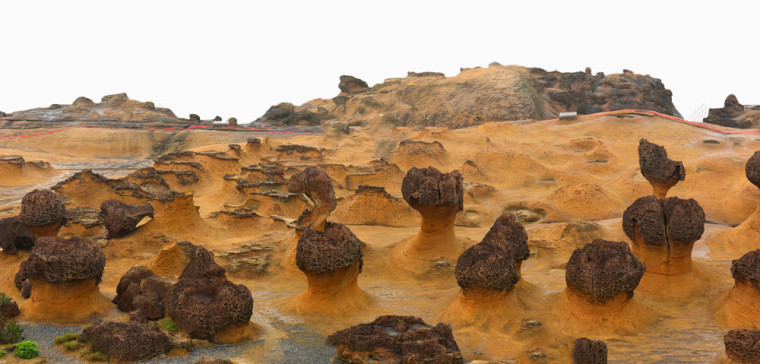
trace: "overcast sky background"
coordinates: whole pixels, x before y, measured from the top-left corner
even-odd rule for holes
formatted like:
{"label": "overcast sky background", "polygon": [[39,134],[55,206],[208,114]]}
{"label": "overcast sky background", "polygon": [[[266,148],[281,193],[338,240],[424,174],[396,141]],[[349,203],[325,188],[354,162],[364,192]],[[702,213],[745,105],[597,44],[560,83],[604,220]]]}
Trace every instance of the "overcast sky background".
{"label": "overcast sky background", "polygon": [[717,1],[708,5],[670,1],[523,1],[512,4],[502,1],[470,1],[457,3],[441,1],[203,1],[17,1],[0,3],[0,110],[10,112],[57,103],[70,103],[80,95],[97,101],[105,94],[127,92],[130,98],[170,108],[180,117],[194,112],[204,118],[236,116],[243,123],[261,116],[269,106],[284,101],[300,104],[315,98],[329,98],[338,94],[338,76],[349,73],[373,85],[391,77],[404,77],[407,71],[436,71],[455,76],[461,67],[486,66],[493,61],[569,72],[591,67],[593,72],[618,73],[625,68],[662,79],[666,87],[672,90],[674,103],[685,119],[701,119],[710,107],[721,107],[726,96],[733,92],[743,104],[760,104],[759,39],[760,1]]}

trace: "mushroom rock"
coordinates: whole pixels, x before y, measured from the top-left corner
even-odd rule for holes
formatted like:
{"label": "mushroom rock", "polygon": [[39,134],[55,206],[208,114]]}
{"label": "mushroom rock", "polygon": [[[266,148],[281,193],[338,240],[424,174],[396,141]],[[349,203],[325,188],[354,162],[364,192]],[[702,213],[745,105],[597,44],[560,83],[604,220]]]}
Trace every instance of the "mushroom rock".
{"label": "mushroom rock", "polygon": [[499,216],[481,243],[491,245],[503,251],[509,252],[515,262],[518,274],[519,274],[522,262],[530,257],[530,249],[527,243],[528,236],[523,225],[518,222],[513,214],[509,213],[505,213]]}
{"label": "mushroom rock", "polygon": [[667,153],[664,147],[649,142],[645,139],[641,139],[638,148],[639,158],[639,162],[642,174],[652,186],[654,195],[660,199],[665,198],[669,189],[685,179],[685,169],[682,162],[668,159]]}
{"label": "mushroom rock", "polygon": [[409,170],[402,183],[402,194],[407,203],[420,213],[422,220],[419,232],[413,236],[391,246],[396,250],[395,259],[397,265],[408,268],[417,265],[421,261],[427,261],[431,262],[445,260],[451,265],[465,249],[468,241],[456,239],[454,228],[454,223],[458,212],[463,209],[463,181],[460,173],[456,171],[445,174],[432,167],[422,169],[414,168]]}
{"label": "mushroom rock", "polygon": [[760,363],[760,331],[756,330],[751,330],[742,329],[738,330],[730,330],[724,337],[724,342],[726,354],[729,360],[741,364],[756,364]]}
{"label": "mushroom rock", "polygon": [[172,349],[175,345],[170,335],[164,332],[157,327],[132,318],[127,322],[109,322],[101,320],[83,330],[80,340],[87,340],[92,341],[91,352],[101,352],[109,358],[121,362],[144,361],[165,353]]}
{"label": "mushroom rock", "polygon": [[100,293],[98,287],[105,267],[105,256],[99,245],[91,239],[75,238],[68,239],[43,237],[38,239],[28,259],[22,263],[15,278],[18,289],[25,289],[28,283],[32,288],[29,299],[20,304],[25,320],[65,323],[74,323],[89,320],[93,316],[105,314],[111,307],[110,300]]}
{"label": "mushroom rock", "polygon": [[284,309],[300,314],[321,313],[340,313],[367,306],[369,302],[369,296],[359,288],[357,280],[363,264],[362,242],[346,227],[340,224],[327,222],[323,232],[311,229],[306,229],[298,241],[296,252],[296,265],[307,277],[308,286],[305,290],[291,299],[285,304]]}
{"label": "mushroom rock", "polygon": [[204,339],[219,343],[236,343],[249,339],[253,334],[250,321],[253,309],[253,300],[250,290],[243,285],[237,285],[227,280],[225,270],[214,262],[212,253],[200,246],[196,246],[197,248],[190,258],[178,281],[168,289],[166,300],[166,313],[177,325],[180,330],[187,333],[191,338]]}
{"label": "mushroom rock", "polygon": [[573,362],[576,364],[607,364],[607,346],[605,342],[598,340],[591,340],[587,338],[579,338],[575,340],[572,354],[573,356]]}
{"label": "mushroom rock", "polygon": [[426,324],[422,319],[409,316],[380,316],[371,323],[367,324],[360,324],[337,332],[327,337],[327,341],[336,348],[338,357],[342,360],[348,362],[368,362],[378,360],[384,362],[417,364],[428,363],[455,364],[464,363],[461,353],[454,339],[451,326],[444,323],[440,323],[434,327]]}
{"label": "mushroom rock", "polygon": [[760,329],[760,250],[755,250],[747,253],[738,259],[732,261],[731,273],[735,281],[734,286],[719,299],[719,305],[715,315],[718,320],[730,327],[735,328],[749,328]]}
{"label": "mushroom rock", "polygon": [[684,274],[693,271],[691,256],[693,244],[704,234],[705,213],[695,199],[683,199],[672,197],[659,200],[652,196],[640,198],[627,208],[623,215],[623,229],[626,234],[633,242],[634,252],[647,266],[648,273],[668,276]]}
{"label": "mushroom rock", "polygon": [[336,207],[337,203],[332,182],[326,171],[320,167],[312,166],[292,176],[288,182],[288,191],[292,193],[303,193],[313,202],[314,206],[312,209],[308,209],[298,218],[298,226],[301,228],[310,228],[317,231],[324,231],[326,218]]}
{"label": "mushroom rock", "polygon": [[128,312],[139,310],[148,319],[155,320],[164,317],[164,308],[167,298],[167,291],[176,281],[170,278],[156,276],[151,270],[142,266],[134,266],[128,272],[124,274],[120,280],[116,290],[117,294],[113,301],[120,310]]}
{"label": "mushroom rock", "polygon": [[154,214],[154,208],[148,203],[141,205],[130,205],[117,200],[106,200],[101,204],[100,208],[102,212],[102,220],[108,232],[109,238],[115,238],[120,237],[135,229],[138,223],[146,216],[153,218]]}
{"label": "mushroom rock", "polygon": [[56,236],[58,231],[65,221],[66,210],[63,202],[53,191],[37,189],[26,194],[22,199],[19,217],[21,222],[33,233],[38,237],[49,236]]}
{"label": "mushroom rock", "polygon": [[475,292],[483,290],[488,291],[502,292],[506,294],[511,292],[520,278],[512,255],[507,251],[502,251],[492,245],[481,243],[468,248],[459,258],[456,265],[455,274],[458,285],[462,288],[462,292],[465,296],[470,292]]}
{"label": "mushroom rock", "polygon": [[16,254],[19,249],[31,249],[34,245],[37,237],[24,226],[19,217],[12,217],[0,220],[0,247],[5,254]]}

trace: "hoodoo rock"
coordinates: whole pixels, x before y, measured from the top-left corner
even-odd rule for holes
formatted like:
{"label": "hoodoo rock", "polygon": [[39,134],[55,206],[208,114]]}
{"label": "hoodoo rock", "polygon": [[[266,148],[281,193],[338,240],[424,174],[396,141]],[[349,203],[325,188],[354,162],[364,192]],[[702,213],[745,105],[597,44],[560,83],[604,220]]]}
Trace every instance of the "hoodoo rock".
{"label": "hoodoo rock", "polygon": [[760,331],[756,330],[730,330],[724,337],[724,342],[726,354],[729,359],[741,364],[756,364],[760,363]]}
{"label": "hoodoo rock", "polygon": [[642,277],[647,267],[633,255],[627,244],[623,242],[615,242],[598,239],[580,249],[575,250],[566,266],[566,281],[568,289],[583,297],[591,303],[602,304],[622,294],[630,298]]}
{"label": "hoodoo rock", "polygon": [[327,222],[323,233],[310,229],[306,230],[300,239],[297,247],[296,264],[304,273],[321,273],[332,272],[347,268],[358,263],[359,273],[362,266],[362,244],[356,236],[344,225]]}
{"label": "hoodoo rock", "polygon": [[22,199],[21,208],[19,215],[20,220],[31,232],[40,237],[45,236],[55,236],[65,221],[66,211],[64,204],[58,196],[53,191],[37,189],[26,194]]}
{"label": "hoodoo rock", "polygon": [[502,251],[492,245],[481,243],[468,248],[458,259],[455,271],[457,282],[465,295],[468,290],[490,290],[508,293],[512,290],[520,278],[512,255],[507,251]]}
{"label": "hoodoo rock", "polygon": [[314,209],[307,209],[299,218],[298,226],[304,228],[309,227],[318,231],[323,231],[325,222],[327,217],[336,207],[337,203],[332,182],[329,176],[325,170],[319,167],[309,167],[304,170],[292,176],[288,182],[288,191],[292,193],[302,193],[307,195],[314,205]]}
{"label": "hoodoo rock", "polygon": [[120,361],[140,361],[147,360],[168,352],[174,346],[171,337],[157,327],[137,320],[131,320],[127,322],[110,322],[101,320],[83,330],[80,340],[88,340],[92,342],[91,351],[103,353],[110,359]]}
{"label": "hoodoo rock", "polygon": [[732,261],[731,269],[731,273],[734,279],[734,286],[723,296],[719,300],[720,304],[718,309],[715,314],[715,318],[726,325],[733,328],[745,328],[760,329],[760,250],[755,250],[747,253],[738,259]]}
{"label": "hoodoo rock", "polygon": [[685,179],[685,169],[682,162],[668,159],[667,153],[664,147],[649,142],[645,139],[641,139],[638,149],[640,166],[642,175],[649,181],[653,188],[654,194],[659,199],[665,198],[669,189]]}
{"label": "hoodoo rock", "polygon": [[519,272],[523,261],[529,258],[530,254],[530,249],[527,243],[528,237],[524,227],[518,222],[513,214],[509,213],[505,213],[499,216],[489,231],[485,236],[481,243],[491,245],[498,249],[509,253],[514,260],[519,274]]}
{"label": "hoodoo rock", "polygon": [[149,217],[153,218],[154,210],[152,206],[148,203],[141,205],[130,205],[117,200],[106,200],[101,204],[100,208],[102,212],[102,219],[110,238],[115,238],[120,237],[133,230],[144,217]]}
{"label": "hoodoo rock", "polygon": [[0,220],[0,247],[5,254],[15,254],[20,249],[30,249],[33,247],[36,240],[36,236],[26,228],[26,226],[21,222],[19,217],[12,217]]}
{"label": "hoodoo rock", "polygon": [[453,336],[451,326],[441,323],[434,327],[426,324],[422,319],[409,316],[380,316],[370,324],[361,324],[336,332],[328,337],[328,342],[336,347],[338,357],[342,360],[348,362],[362,362],[379,361],[393,363],[403,363],[416,364],[429,363],[452,364],[465,363]]}

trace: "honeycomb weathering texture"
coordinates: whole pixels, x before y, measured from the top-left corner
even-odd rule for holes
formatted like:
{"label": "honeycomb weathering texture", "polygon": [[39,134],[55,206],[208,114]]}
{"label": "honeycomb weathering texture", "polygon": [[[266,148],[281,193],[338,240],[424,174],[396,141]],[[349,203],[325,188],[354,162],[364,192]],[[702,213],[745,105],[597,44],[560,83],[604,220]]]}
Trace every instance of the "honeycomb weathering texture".
{"label": "honeycomb weathering texture", "polygon": [[440,323],[434,327],[426,324],[422,319],[409,316],[380,316],[371,323],[357,325],[339,331],[327,337],[328,342],[336,347],[340,358],[354,358],[365,362],[379,355],[383,355],[387,362],[417,364],[427,363],[446,364],[454,364],[465,363],[454,339],[451,326],[447,324]]}
{"label": "honeycomb weathering texture", "polygon": [[642,174],[648,181],[652,182],[675,185],[677,182],[685,179],[685,170],[682,162],[668,159],[665,148],[656,144],[648,142],[646,139],[641,139],[638,147],[639,159]]}
{"label": "honeycomb weathering texture", "polygon": [[402,183],[402,193],[405,200],[413,207],[420,205],[456,205],[460,211],[463,209],[463,179],[461,175],[458,171],[454,171],[444,174],[435,168],[431,167],[420,169],[413,167],[407,173]]}
{"label": "honeycomb weathering texture", "polygon": [[573,356],[574,364],[607,364],[607,356],[608,352],[606,343],[600,340],[591,340],[587,338],[579,338],[574,341]]}
{"label": "honeycomb weathering texture", "polygon": [[100,282],[105,266],[105,256],[100,246],[94,240],[75,237],[67,239],[43,237],[38,239],[28,259],[22,263],[15,280],[19,290],[26,279],[39,279],[55,284],[93,279]]}
{"label": "honeycomb weathering texture", "polygon": [[109,322],[101,320],[83,330],[81,341],[85,339],[92,341],[91,351],[96,352],[101,352],[111,359],[115,359],[119,361],[140,361],[152,358],[167,352],[173,347],[172,340],[169,335],[161,330],[156,326],[134,320],[127,322]]}
{"label": "honeycomb weathering texture", "polygon": [[724,337],[725,350],[728,358],[742,364],[755,364],[760,363],[760,331],[756,330],[749,330],[744,329],[740,330],[730,330]]}
{"label": "honeycomb weathering texture", "polygon": [[5,254],[16,254],[19,249],[29,249],[33,247],[37,237],[30,231],[26,227],[21,221],[19,217],[12,217],[0,220],[0,247]]}
{"label": "honeycomb weathering texture", "polygon": [[736,282],[739,283],[749,284],[758,289],[760,289],[760,250],[755,250],[747,253],[738,259],[732,261],[731,273]]}
{"label": "honeycomb weathering texture", "polygon": [[458,285],[465,290],[473,288],[478,288],[495,290],[507,292],[511,292],[515,285],[520,279],[513,257],[508,251],[503,251],[493,245],[480,243],[469,248],[458,258],[455,270],[455,274]]}
{"label": "honeycomb weathering texture", "polygon": [[296,261],[298,268],[307,273],[321,273],[334,271],[348,267],[358,261],[360,262],[360,272],[363,258],[361,241],[345,226],[341,224],[326,222],[324,233],[311,229],[306,229],[297,244]]}
{"label": "honeycomb weathering texture", "polygon": [[515,261],[522,261],[527,259],[530,255],[530,249],[527,243],[528,236],[522,224],[516,221],[515,216],[510,213],[506,213],[499,216],[489,231],[482,240],[482,243],[492,245],[499,249],[509,252]]}
{"label": "honeycomb weathering texture", "polygon": [[137,225],[144,217],[148,216],[152,218],[154,215],[154,208],[148,203],[141,205],[130,205],[117,200],[106,200],[101,204],[100,208],[102,212],[102,220],[108,232],[109,237],[114,238],[119,237],[135,229]]}
{"label": "honeycomb weathering texture", "polygon": [[638,285],[647,267],[634,256],[626,243],[622,242],[614,242],[597,239],[574,251],[566,266],[566,282],[568,287],[587,296],[592,303],[603,303],[615,297],[621,293],[627,293],[629,297],[633,296],[634,290]]}
{"label": "honeycomb weathering texture", "polygon": [[638,228],[645,245],[656,246],[665,246],[676,241],[684,243],[691,243],[699,239],[704,232],[705,215],[703,210],[695,199],[683,199],[672,197],[660,200],[653,196],[647,196],[638,199],[630,206],[626,210],[623,215],[623,230],[631,240],[636,241],[635,229]]}
{"label": "honeycomb weathering texture", "polygon": [[63,224],[65,221],[66,210],[64,204],[58,196],[53,192],[49,190],[41,190],[37,189],[26,194],[22,200],[19,217],[24,225],[29,226],[46,226],[50,225]]}
{"label": "honeycomb weathering texture", "polygon": [[745,174],[747,178],[751,183],[760,188],[760,151],[756,151],[748,160],[745,166]]}

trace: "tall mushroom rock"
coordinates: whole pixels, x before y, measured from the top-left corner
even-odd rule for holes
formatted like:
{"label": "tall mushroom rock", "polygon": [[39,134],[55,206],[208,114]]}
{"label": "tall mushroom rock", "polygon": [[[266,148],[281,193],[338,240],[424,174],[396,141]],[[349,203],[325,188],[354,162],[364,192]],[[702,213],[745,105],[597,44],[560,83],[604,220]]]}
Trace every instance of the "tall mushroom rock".
{"label": "tall mushroom rock", "polygon": [[641,139],[638,148],[640,166],[642,175],[647,179],[653,188],[654,195],[659,199],[665,198],[669,189],[685,179],[685,168],[681,162],[668,159],[667,152],[664,147],[651,143],[645,139]]}

